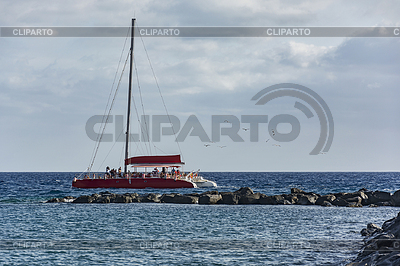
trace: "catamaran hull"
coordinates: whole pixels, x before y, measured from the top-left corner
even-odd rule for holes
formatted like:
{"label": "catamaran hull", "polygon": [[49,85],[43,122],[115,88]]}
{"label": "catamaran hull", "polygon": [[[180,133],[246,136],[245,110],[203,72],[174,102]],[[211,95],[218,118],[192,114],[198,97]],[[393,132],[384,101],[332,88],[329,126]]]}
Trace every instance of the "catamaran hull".
{"label": "catamaran hull", "polygon": [[72,186],[76,188],[84,188],[88,189],[99,188],[130,188],[134,189],[157,188],[163,189],[184,188],[196,188],[197,186],[196,184],[190,181],[184,180],[180,180],[157,178],[131,178],[129,179],[122,178],[118,179],[77,179],[72,182]]}
{"label": "catamaran hull", "polygon": [[193,181],[199,189],[200,188],[210,188],[217,187],[217,184],[215,182],[208,180],[195,181],[197,180]]}

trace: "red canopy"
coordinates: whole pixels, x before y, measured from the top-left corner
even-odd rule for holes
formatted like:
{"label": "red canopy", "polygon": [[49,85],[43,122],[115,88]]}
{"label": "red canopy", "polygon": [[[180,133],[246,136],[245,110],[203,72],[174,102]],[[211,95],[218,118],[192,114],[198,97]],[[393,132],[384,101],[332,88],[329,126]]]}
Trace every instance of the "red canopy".
{"label": "red canopy", "polygon": [[168,166],[181,165],[185,163],[181,161],[180,155],[162,155],[160,156],[138,156],[129,158],[125,160],[125,165],[133,165],[137,167],[164,166]]}

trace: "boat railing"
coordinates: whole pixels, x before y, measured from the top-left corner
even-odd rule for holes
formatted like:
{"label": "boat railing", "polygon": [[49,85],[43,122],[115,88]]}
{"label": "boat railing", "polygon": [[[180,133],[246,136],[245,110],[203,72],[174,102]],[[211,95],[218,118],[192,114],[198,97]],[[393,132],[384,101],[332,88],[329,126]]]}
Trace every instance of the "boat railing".
{"label": "boat railing", "polygon": [[87,173],[76,174],[74,175],[74,179],[107,179],[130,178],[162,178],[180,180],[189,180],[204,179],[196,173],[191,172],[189,173],[178,173],[180,174],[174,173],[176,174],[168,173],[164,174],[160,173],[155,174],[153,173],[143,173],[137,172],[131,173],[128,175],[124,176],[120,174],[113,176],[111,174],[103,173],[89,173],[85,172]]}

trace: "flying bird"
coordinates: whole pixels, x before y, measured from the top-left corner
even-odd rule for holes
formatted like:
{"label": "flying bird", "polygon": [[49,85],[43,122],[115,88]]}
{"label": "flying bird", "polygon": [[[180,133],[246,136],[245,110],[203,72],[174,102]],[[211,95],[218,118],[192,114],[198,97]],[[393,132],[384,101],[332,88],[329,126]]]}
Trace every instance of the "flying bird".
{"label": "flying bird", "polygon": [[241,128],[245,131],[249,130],[249,128]]}
{"label": "flying bird", "polygon": [[223,148],[227,146],[218,146],[219,148]]}
{"label": "flying bird", "polygon": [[206,147],[212,146],[209,144],[204,144],[205,148]]}

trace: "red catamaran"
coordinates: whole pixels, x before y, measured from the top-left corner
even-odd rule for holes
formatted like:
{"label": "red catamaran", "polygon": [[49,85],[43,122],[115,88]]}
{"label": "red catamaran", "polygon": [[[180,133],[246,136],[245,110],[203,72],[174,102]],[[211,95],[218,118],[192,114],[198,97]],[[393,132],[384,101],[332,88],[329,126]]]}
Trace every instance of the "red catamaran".
{"label": "red catamaran", "polygon": [[[128,158],[129,133],[130,121],[130,115],[132,88],[132,75],[133,55],[134,31],[135,19],[132,19],[131,36],[129,85],[128,96],[127,127],[125,145],[125,155],[124,172],[116,175],[112,175],[108,173],[102,174],[90,174],[90,166],[88,173],[75,177],[71,185],[76,188],[131,188],[135,189],[154,188],[185,188],[208,187],[216,187],[216,183],[212,181],[204,179],[197,172],[193,171],[187,174],[181,173],[178,169],[185,164],[181,160],[181,155],[175,155],[139,156]],[[135,167],[133,172],[127,170],[128,165]],[[155,171],[150,172],[159,168],[163,168],[162,172]],[[174,170],[168,171],[169,167]],[[142,168],[144,171],[137,171]]]}

